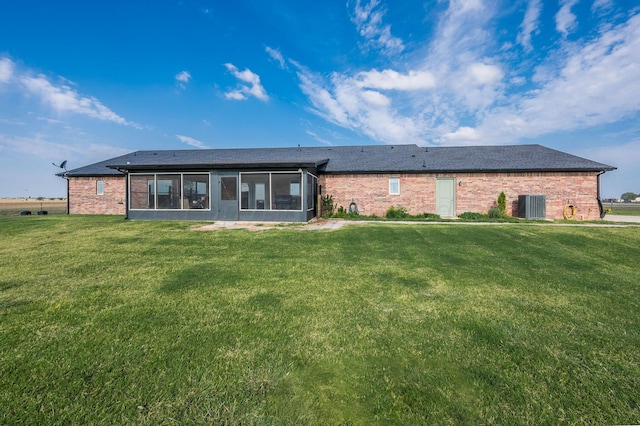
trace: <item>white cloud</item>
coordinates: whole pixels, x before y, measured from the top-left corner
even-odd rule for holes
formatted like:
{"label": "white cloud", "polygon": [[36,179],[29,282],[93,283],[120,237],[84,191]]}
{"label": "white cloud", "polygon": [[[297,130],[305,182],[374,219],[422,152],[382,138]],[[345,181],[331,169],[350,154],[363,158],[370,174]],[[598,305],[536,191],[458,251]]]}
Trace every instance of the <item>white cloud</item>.
{"label": "white cloud", "polygon": [[597,38],[577,49],[569,45],[564,53],[567,59],[554,76],[549,77],[539,88],[512,99],[513,107],[491,110],[492,115],[484,123],[485,127],[494,127],[493,134],[506,123],[520,123],[515,134],[511,133],[511,138],[524,137],[532,137],[553,132],[577,129],[616,122],[640,111],[640,62],[637,57],[637,53],[640,49],[640,15],[636,15],[626,23],[604,32]]}
{"label": "white cloud", "polygon": [[434,86],[435,82],[432,74],[425,71],[410,71],[404,74],[392,70],[361,72],[352,77],[346,74],[335,73],[327,80],[292,61],[298,69],[297,75],[300,80],[300,88],[313,105],[312,112],[340,126],[360,132],[376,140],[392,143],[418,143],[423,141],[419,136],[420,123],[422,119],[421,113],[406,117],[393,108],[393,99],[388,93],[382,94],[381,90],[401,93],[409,97],[418,92],[422,92]]}
{"label": "white cloud", "polygon": [[127,149],[107,145],[92,143],[80,143],[70,144],[66,139],[62,142],[51,140],[50,136],[39,134],[31,136],[9,136],[0,134],[0,149],[5,149],[12,152],[42,158],[48,161],[57,161],[68,160],[67,169],[71,170],[76,167],[74,164],[86,164],[92,162],[102,161],[106,158],[116,157],[131,151]]}
{"label": "white cloud", "polygon": [[175,76],[176,81],[184,83],[188,83],[191,79],[191,75],[188,71],[184,70],[183,70]]}
{"label": "white cloud", "polygon": [[[640,60],[640,14],[633,15],[624,23],[595,26],[589,37],[570,41],[555,32],[545,50],[536,51],[536,59],[521,61],[516,57],[522,53],[501,41],[505,34],[496,27],[496,18],[504,14],[493,2],[453,0],[440,16],[430,41],[422,50],[401,56],[385,69],[354,72],[335,72],[329,75],[312,71],[293,61],[302,91],[308,98],[312,112],[332,123],[384,143],[490,144],[515,143],[523,139],[605,125],[636,117],[640,111]],[[520,28],[519,41],[526,52],[532,41],[526,36],[537,33],[543,1],[530,0],[527,15]],[[379,6],[375,1],[367,4],[370,9]],[[569,12],[574,3],[565,1]]]}
{"label": "white cloud", "polygon": [[595,0],[592,5],[592,11],[605,10],[609,9],[614,5],[614,1],[612,0]]}
{"label": "white cloud", "polygon": [[450,1],[448,8],[437,24],[435,37],[429,48],[429,55],[427,61],[436,64],[441,63],[444,71],[450,66],[460,63],[477,60],[490,46],[491,36],[486,27],[496,12],[489,6],[484,4],[481,0],[465,1]]}
{"label": "white cloud", "polygon": [[53,85],[45,76],[41,75],[34,77],[24,75],[20,80],[22,85],[26,88],[29,93],[37,96],[45,103],[60,113],[69,112],[84,115],[101,120],[110,121],[124,125],[133,125],[101,103],[96,98],[90,97],[84,97],[78,94],[74,89],[69,86],[64,84],[59,86]]}
{"label": "white cloud", "polygon": [[49,124],[62,124],[64,123],[60,120],[53,119],[48,117],[37,117],[36,119],[40,121],[43,121]]}
{"label": "white cloud", "polygon": [[525,52],[530,52],[533,48],[531,41],[532,34],[537,34],[539,31],[538,27],[540,15],[542,8],[542,4],[541,0],[529,0],[523,21],[520,27],[521,29],[517,36],[517,42],[522,45]]}
{"label": "white cloud", "polygon": [[317,134],[314,132],[307,130],[305,132],[314,139],[321,143],[330,146],[334,144],[330,141],[326,139],[321,137]]}
{"label": "white cloud", "polygon": [[331,93],[324,86],[324,81],[306,69],[302,68],[297,72],[300,83],[300,88],[304,94],[308,96],[310,101],[313,106],[312,112],[334,123],[348,128],[352,128],[348,115],[343,106],[339,104]]}
{"label": "white cloud", "polygon": [[454,0],[450,2],[450,8],[457,10],[457,12],[462,13],[466,13],[478,11],[483,9],[484,5],[483,0]]}
{"label": "white cloud", "polygon": [[481,116],[483,111],[501,98],[504,85],[501,58],[503,44],[498,44],[492,29],[497,11],[495,2],[485,2],[478,0],[473,1],[451,1],[448,8],[441,16],[437,24],[433,39],[426,49],[423,62],[413,68],[432,71],[438,85],[423,103],[423,109],[431,111],[430,126],[438,126],[435,132],[440,134],[453,132],[462,124],[458,122],[460,116],[476,117]]}
{"label": "white cloud", "polygon": [[241,82],[240,87],[225,93],[225,98],[232,100],[245,100],[252,96],[262,101],[268,101],[269,98],[264,88],[261,84],[259,76],[248,69],[241,71],[234,65],[230,63],[223,64],[227,69],[230,72]]}
{"label": "white cloud", "polygon": [[483,63],[474,63],[469,66],[468,71],[472,77],[478,84],[483,85],[494,83],[499,81],[503,78],[503,73],[500,68],[496,66]]}
{"label": "white cloud", "polygon": [[119,124],[140,127],[135,123],[129,122],[111,110],[94,97],[88,97],[80,95],[75,87],[75,83],[60,77],[58,83],[52,83],[44,74],[36,75],[28,69],[19,69],[9,57],[1,57],[0,62],[0,83],[14,82],[12,89],[16,94],[26,97],[35,97],[58,113],[73,113],[83,115],[101,120],[114,122]]}
{"label": "white cloud", "polygon": [[2,57],[4,58],[0,58],[0,83],[6,83],[10,81],[13,76],[15,66],[12,60],[6,57]]}
{"label": "white cloud", "polygon": [[472,142],[479,141],[482,137],[482,133],[476,129],[464,126],[459,128],[453,132],[447,133],[442,136],[442,140],[447,143],[452,144],[466,144]]}
{"label": "white cloud", "polygon": [[1,197],[47,196],[66,196],[66,186],[63,179],[54,175],[63,170],[51,164],[58,164],[67,159],[66,169],[71,170],[89,164],[123,155],[132,150],[123,148],[81,140],[71,141],[67,136],[37,133],[28,136],[8,135],[0,134],[0,149],[3,161],[0,180],[5,184],[0,186]]}
{"label": "white cloud", "polygon": [[365,90],[360,93],[360,96],[370,105],[374,107],[383,108],[389,107],[391,103],[390,99],[384,95],[379,92],[370,90]]}
{"label": "white cloud", "polygon": [[188,71],[184,70],[179,73],[175,75],[175,78],[177,86],[178,87],[183,90],[186,88],[186,84],[192,79],[191,75]]}
{"label": "white cloud", "polygon": [[572,31],[577,25],[577,19],[576,15],[572,13],[571,8],[578,3],[578,0],[560,0],[561,7],[555,16],[556,24],[556,30],[566,37],[570,31]]}
{"label": "white cloud", "polygon": [[375,89],[390,90],[402,90],[406,91],[428,89],[433,88],[436,84],[434,75],[427,71],[409,71],[406,75],[393,70],[388,69],[380,72],[376,70],[365,72],[361,72],[356,75],[356,83],[359,87]]}
{"label": "white cloud", "polygon": [[182,142],[195,147],[198,148],[205,149],[209,148],[207,145],[200,141],[191,137],[182,135],[176,135],[176,138],[180,140]]}
{"label": "white cloud", "polygon": [[387,54],[395,54],[403,51],[404,47],[402,40],[391,35],[391,26],[383,24],[383,18],[386,11],[378,7],[380,3],[379,0],[370,0],[363,5],[366,0],[356,0],[352,21],[356,26],[361,36],[367,40],[368,44],[382,51]]}
{"label": "white cloud", "polygon": [[282,54],[279,50],[267,46],[266,45],[265,50],[270,57],[276,61],[281,69],[286,69],[286,63],[284,58]]}
{"label": "white cloud", "polygon": [[526,78],[522,76],[514,76],[510,78],[509,83],[513,86],[520,86],[526,83]]}
{"label": "white cloud", "polygon": [[248,96],[241,90],[234,90],[232,91],[226,92],[224,95],[226,99],[231,100],[244,100],[248,99]]}
{"label": "white cloud", "polygon": [[422,142],[418,135],[421,117],[419,113],[411,117],[400,114],[392,108],[392,100],[388,97],[377,91],[364,88],[360,80],[334,72],[329,81],[301,67],[298,74],[300,81],[300,88],[308,97],[313,106],[312,112],[340,126],[360,132],[376,140],[392,143],[415,143]]}

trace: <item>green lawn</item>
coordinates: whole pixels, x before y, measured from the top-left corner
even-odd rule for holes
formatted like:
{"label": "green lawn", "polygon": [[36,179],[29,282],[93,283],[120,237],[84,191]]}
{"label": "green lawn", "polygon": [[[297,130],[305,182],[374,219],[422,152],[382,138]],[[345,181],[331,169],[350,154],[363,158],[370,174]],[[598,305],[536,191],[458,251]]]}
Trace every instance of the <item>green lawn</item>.
{"label": "green lawn", "polygon": [[254,232],[231,230],[208,232],[189,231],[191,224],[176,222],[133,222],[113,217],[47,216],[0,218],[0,424],[240,424],[244,425],[495,424],[640,424],[640,228],[568,227],[553,225],[393,225],[376,223],[346,227],[335,232],[277,229]]}

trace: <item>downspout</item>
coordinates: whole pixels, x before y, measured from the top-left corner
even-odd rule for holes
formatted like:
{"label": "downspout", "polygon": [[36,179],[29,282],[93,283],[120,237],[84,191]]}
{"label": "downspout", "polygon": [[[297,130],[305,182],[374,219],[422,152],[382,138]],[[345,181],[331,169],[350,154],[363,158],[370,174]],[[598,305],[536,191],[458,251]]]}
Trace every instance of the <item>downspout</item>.
{"label": "downspout", "polygon": [[69,215],[70,213],[70,180],[66,172],[63,174],[59,176],[66,180],[66,214]]}
{"label": "downspout", "polygon": [[125,220],[129,219],[128,215],[129,203],[129,177],[128,173],[125,173]]}
{"label": "downspout", "polygon": [[128,181],[129,176],[128,173],[119,168],[115,168],[117,170],[125,175],[125,199],[124,203],[125,207],[125,220],[129,219],[128,215],[129,199],[129,179]]}
{"label": "downspout", "polygon": [[68,216],[70,213],[70,182],[68,177],[66,175],[65,177],[67,189],[67,207],[66,212]]}
{"label": "downspout", "polygon": [[601,219],[605,218],[606,213],[603,206],[600,195],[601,183],[601,178],[600,180],[601,175],[605,173],[605,171],[601,171],[601,172],[597,174],[597,200],[599,208],[600,218]]}

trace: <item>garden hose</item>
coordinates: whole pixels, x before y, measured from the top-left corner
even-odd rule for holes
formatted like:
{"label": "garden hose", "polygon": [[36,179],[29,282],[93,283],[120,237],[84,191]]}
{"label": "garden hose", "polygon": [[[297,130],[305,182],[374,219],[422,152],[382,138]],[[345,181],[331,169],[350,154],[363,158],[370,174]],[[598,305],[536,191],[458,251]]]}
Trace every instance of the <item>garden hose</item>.
{"label": "garden hose", "polygon": [[563,214],[564,218],[570,220],[575,219],[577,209],[574,205],[570,204],[569,204],[564,207],[564,211]]}
{"label": "garden hose", "polygon": [[355,200],[352,199],[351,203],[350,203],[348,211],[350,212],[348,213],[353,213],[357,214],[359,213],[357,204],[356,204]]}

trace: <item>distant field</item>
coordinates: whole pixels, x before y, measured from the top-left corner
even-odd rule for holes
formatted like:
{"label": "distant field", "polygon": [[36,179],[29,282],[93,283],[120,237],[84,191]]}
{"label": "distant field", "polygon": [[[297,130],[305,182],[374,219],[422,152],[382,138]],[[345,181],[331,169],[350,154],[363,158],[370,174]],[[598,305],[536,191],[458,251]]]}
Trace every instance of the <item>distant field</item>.
{"label": "distant field", "polygon": [[37,214],[39,210],[47,211],[47,214],[66,214],[67,204],[66,199],[45,199],[41,201],[36,199],[6,198],[4,199],[0,199],[0,216],[17,216],[23,211],[29,211],[33,214]]}
{"label": "distant field", "polygon": [[640,216],[640,203],[605,203],[604,205],[605,209],[611,209],[611,212],[607,214],[618,215],[625,215]]}

